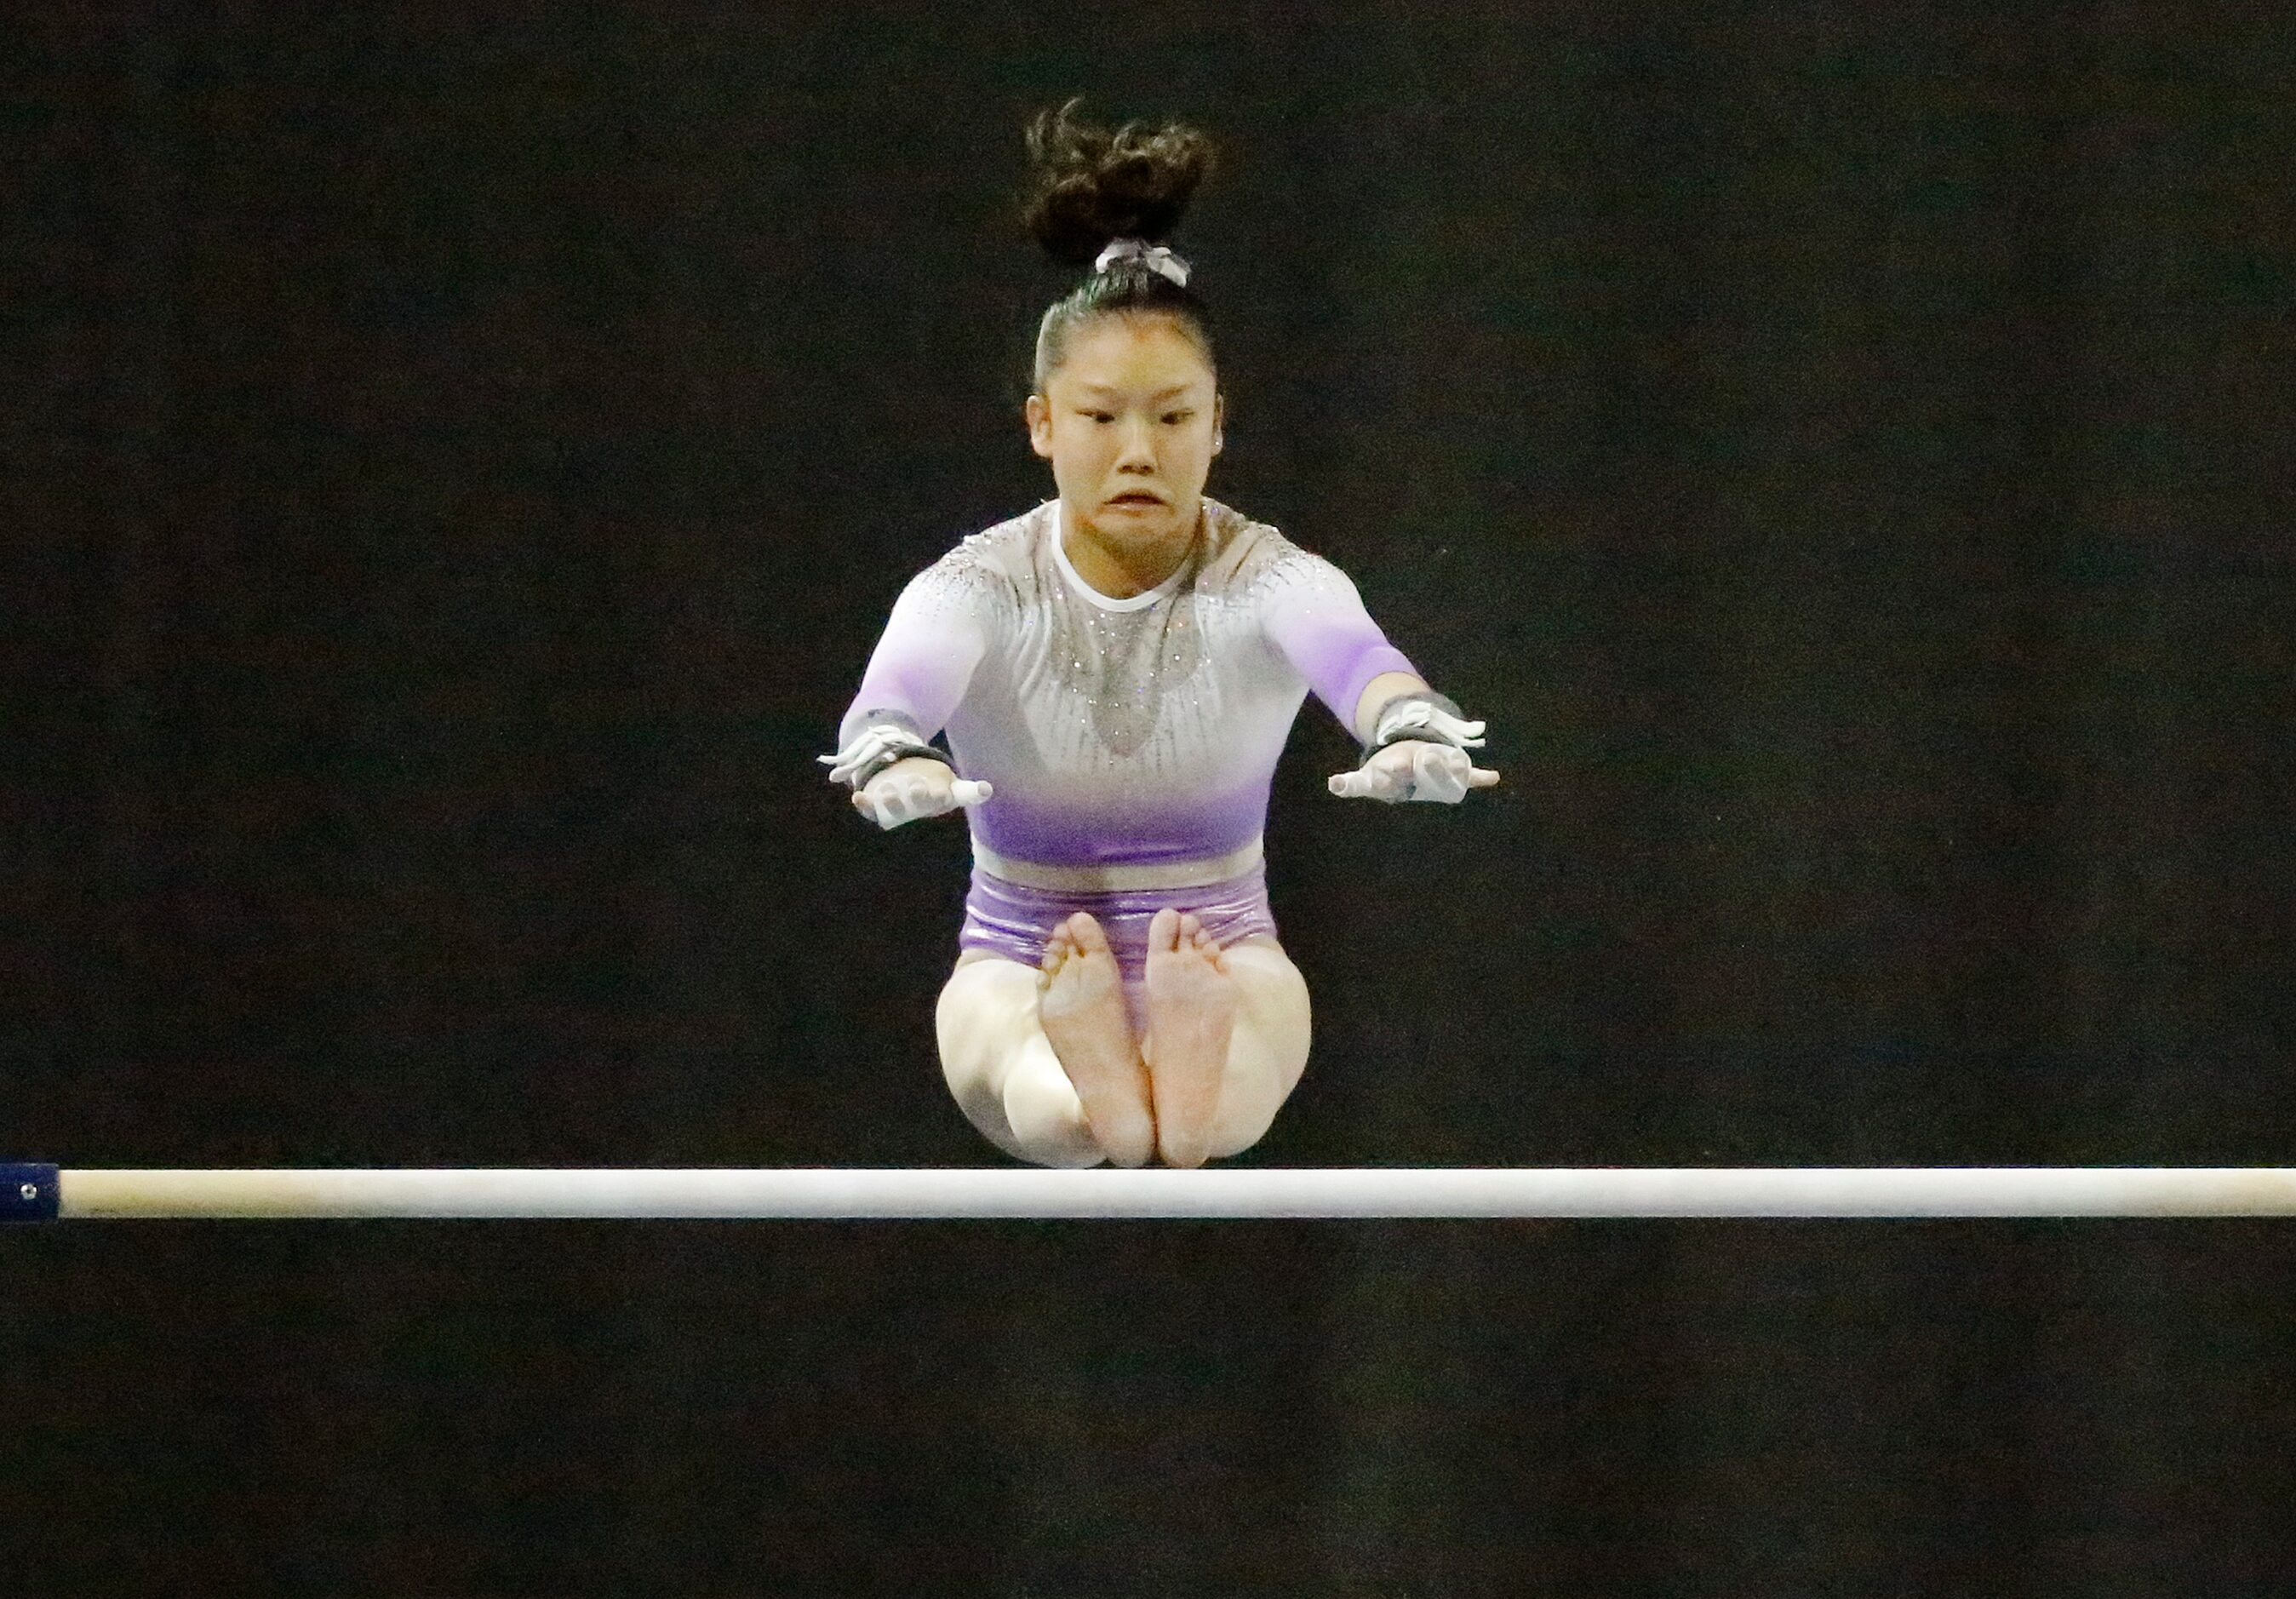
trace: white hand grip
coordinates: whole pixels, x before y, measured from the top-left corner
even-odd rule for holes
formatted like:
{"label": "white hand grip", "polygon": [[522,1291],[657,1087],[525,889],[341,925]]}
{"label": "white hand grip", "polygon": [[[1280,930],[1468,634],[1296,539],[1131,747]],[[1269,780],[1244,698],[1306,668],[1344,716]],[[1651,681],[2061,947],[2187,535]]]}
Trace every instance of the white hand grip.
{"label": "white hand grip", "polygon": [[1375,751],[1357,771],[1335,775],[1329,781],[1330,792],[1341,798],[1367,797],[1387,803],[1406,800],[1456,804],[1471,790],[1494,785],[1500,780],[1497,772],[1472,767],[1464,750],[1434,742],[1411,740]]}
{"label": "white hand grip", "polygon": [[993,796],[993,784],[984,781],[957,779],[953,782],[950,791],[952,800],[957,807],[965,808],[981,803]]}

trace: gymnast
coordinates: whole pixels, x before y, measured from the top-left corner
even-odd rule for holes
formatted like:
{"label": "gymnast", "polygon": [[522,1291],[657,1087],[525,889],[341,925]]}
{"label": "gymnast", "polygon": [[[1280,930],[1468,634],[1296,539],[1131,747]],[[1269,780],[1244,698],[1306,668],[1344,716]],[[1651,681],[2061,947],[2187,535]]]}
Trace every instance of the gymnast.
{"label": "gymnast", "polygon": [[897,601],[825,765],[881,829],[965,808],[975,858],[955,967],[937,1004],[937,1036],[946,1081],[967,1119],[1009,1155],[1047,1167],[1194,1165],[1245,1151],[1262,1136],[1302,1074],[1311,1037],[1308,988],[1278,941],[1266,892],[1262,836],[1274,767],[1309,688],[1365,746],[1361,767],[1330,779],[1335,796],[1454,803],[1499,777],[1470,763],[1482,733],[1390,645],[1339,569],[1202,493],[1225,416],[1204,308],[1184,261],[1163,244],[1211,165],[1210,140],[1187,126],[1102,127],[1078,118],[1074,102],[1032,122],[1029,229],[1053,257],[1092,272],[1042,316],[1025,419],[1034,453],[1050,461],[1057,497],[964,540],[909,583]]}

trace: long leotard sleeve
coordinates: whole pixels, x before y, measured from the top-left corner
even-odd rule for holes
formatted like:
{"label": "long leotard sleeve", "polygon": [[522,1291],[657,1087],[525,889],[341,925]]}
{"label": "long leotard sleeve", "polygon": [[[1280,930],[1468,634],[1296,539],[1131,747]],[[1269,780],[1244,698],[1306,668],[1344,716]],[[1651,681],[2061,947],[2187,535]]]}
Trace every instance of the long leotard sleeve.
{"label": "long leotard sleeve", "polygon": [[1363,693],[1374,678],[1390,672],[1416,674],[1410,660],[1391,645],[1368,613],[1352,580],[1329,561],[1300,552],[1271,576],[1259,597],[1263,627],[1269,639],[1352,736],[1357,734],[1356,711]]}
{"label": "long leotard sleeve", "polygon": [[863,677],[861,686],[840,726],[840,746],[889,712],[911,723],[919,737],[929,739],[942,730],[963,699],[988,644],[990,627],[987,589],[979,574],[945,562],[917,575],[898,597]]}

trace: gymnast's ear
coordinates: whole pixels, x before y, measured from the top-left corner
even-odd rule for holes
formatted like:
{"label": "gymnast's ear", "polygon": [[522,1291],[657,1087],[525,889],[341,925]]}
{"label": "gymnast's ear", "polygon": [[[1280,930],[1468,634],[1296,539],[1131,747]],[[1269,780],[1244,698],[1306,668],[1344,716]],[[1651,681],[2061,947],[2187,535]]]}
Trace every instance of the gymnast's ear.
{"label": "gymnast's ear", "polygon": [[1024,404],[1024,414],[1033,451],[1039,456],[1049,459],[1053,454],[1052,437],[1052,417],[1049,404],[1042,394],[1031,393]]}
{"label": "gymnast's ear", "polygon": [[1213,431],[1211,441],[1211,454],[1216,456],[1220,454],[1224,445],[1225,394],[1216,391]]}

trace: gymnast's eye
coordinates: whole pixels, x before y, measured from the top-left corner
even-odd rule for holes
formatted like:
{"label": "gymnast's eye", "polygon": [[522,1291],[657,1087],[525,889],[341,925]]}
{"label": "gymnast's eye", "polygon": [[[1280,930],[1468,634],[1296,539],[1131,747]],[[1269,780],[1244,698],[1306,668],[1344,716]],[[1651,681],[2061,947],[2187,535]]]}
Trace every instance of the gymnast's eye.
{"label": "gymnast's eye", "polygon": [[1167,425],[1181,425],[1193,418],[1195,414],[1193,410],[1178,410],[1167,413],[1162,419]]}
{"label": "gymnast's eye", "polygon": [[1114,419],[1112,414],[1103,411],[1085,410],[1079,411],[1078,414],[1087,416],[1096,423],[1104,424],[1112,422]]}

